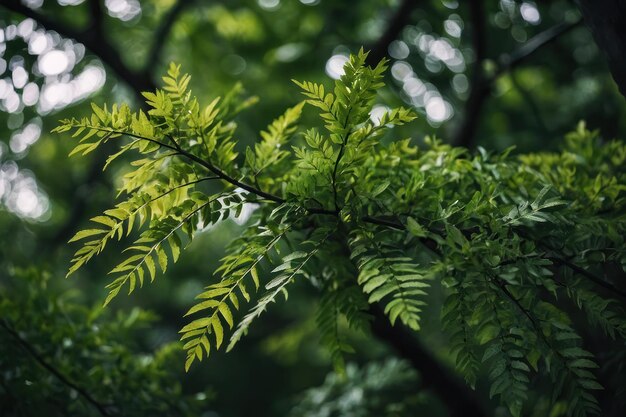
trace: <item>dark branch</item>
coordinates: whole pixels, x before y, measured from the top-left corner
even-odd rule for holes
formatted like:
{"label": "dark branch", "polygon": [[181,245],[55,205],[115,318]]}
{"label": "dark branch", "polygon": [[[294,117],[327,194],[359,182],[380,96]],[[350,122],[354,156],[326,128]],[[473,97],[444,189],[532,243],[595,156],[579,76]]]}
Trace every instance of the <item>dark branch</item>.
{"label": "dark branch", "polygon": [[377,218],[370,216],[364,216],[361,220],[367,223],[375,224],[399,230],[403,230],[405,229],[404,225],[398,222],[379,218]]}
{"label": "dark branch", "polygon": [[602,51],[606,57],[613,77],[622,95],[626,97],[626,56],[624,52],[626,49],[626,25],[624,25],[624,17],[626,14],[626,4],[621,0],[578,0],[577,2],[583,14],[586,25],[588,26],[598,46]]}
{"label": "dark branch", "polygon": [[[399,230],[406,230],[406,227],[396,218],[392,220],[384,219],[379,217],[365,216],[360,220],[366,223],[374,224]],[[423,237],[419,239],[420,243],[438,257],[442,257],[443,255],[439,249],[437,243],[433,238]]]}
{"label": "dark branch", "polygon": [[46,28],[46,29],[54,31],[65,37],[72,38],[77,40],[84,39],[84,35],[80,32],[70,27],[66,27],[28,7],[24,6],[20,1],[8,0],[0,0],[0,5],[11,11],[32,19]]}
{"label": "dark branch", "polygon": [[523,307],[521,303],[508,289],[505,282],[490,274],[493,282],[518,309],[526,316],[531,323],[534,329],[536,329],[537,333],[544,337],[543,333],[534,317],[530,313],[527,309]]}
{"label": "dark branch", "polygon": [[96,400],[84,389],[74,383],[48,362],[39,354],[33,346],[32,346],[7,324],[5,320],[0,320],[0,326],[5,329],[6,332],[42,367],[52,374],[66,386],[74,390],[93,406],[102,416],[109,416],[105,406]]}
{"label": "dark branch", "polygon": [[375,44],[370,47],[370,52],[366,60],[368,65],[375,66],[380,61],[387,56],[387,50],[389,45],[398,38],[402,30],[410,21],[411,12],[417,7],[418,0],[403,0],[399,7],[391,18],[385,30],[382,35]]}
{"label": "dark branch", "polygon": [[626,299],[626,292],[616,287],[598,276],[566,259],[557,255],[561,251],[547,243],[546,243],[545,239],[540,239],[534,238],[526,233],[518,231],[518,234],[525,239],[533,241],[547,253],[543,257],[557,266],[564,266],[593,282],[597,285],[610,291]]}
{"label": "dark branch", "polygon": [[[626,299],[626,292],[618,288],[587,270],[565,259],[554,256],[548,256],[545,258],[557,265],[565,266],[575,272],[585,277],[599,286],[608,290]],[[404,231],[406,228],[403,224],[395,220],[390,220],[369,216],[364,216],[361,220],[365,222]],[[442,256],[436,241],[428,238],[419,239],[423,245],[439,256]],[[525,239],[534,241],[546,249],[554,252],[555,250],[525,234],[521,234]],[[470,240],[472,231],[467,230],[460,231]],[[430,232],[438,235],[445,240],[445,235],[441,232],[430,230]],[[514,260],[510,260],[499,265],[504,265],[508,263],[514,262]]]}
{"label": "dark branch", "polygon": [[[339,151],[338,155],[335,161],[331,179],[334,197],[334,201],[335,211],[338,212],[340,211],[338,204],[338,193],[336,181],[337,181],[337,176],[338,168],[344,154],[351,132],[349,131],[342,139],[341,147]],[[352,109],[350,108],[346,116],[343,128],[346,129],[348,124],[350,113]]]}
{"label": "dark branch", "polygon": [[401,325],[392,326],[387,318],[378,306],[372,305],[370,311],[374,318],[372,329],[374,334],[380,339],[391,345],[398,355],[410,362],[413,367],[421,374],[424,386],[434,392],[449,409],[451,417],[484,417],[488,415],[483,406],[476,397],[474,393],[448,369],[441,365],[431,352],[421,345],[411,332]]}
{"label": "dark branch", "polygon": [[54,31],[64,37],[73,39],[83,44],[93,53],[101,59],[103,63],[109,67],[135,94],[140,104],[145,102],[140,92],[155,90],[155,85],[147,75],[132,70],[121,60],[119,52],[114,49],[106,39],[99,37],[95,31],[89,31],[83,32],[67,26],[36,11],[25,6],[18,1],[14,0],[0,0],[0,5],[9,10],[34,20],[39,24],[49,30]]}
{"label": "dark branch", "polygon": [[560,354],[552,345],[544,333],[539,324],[535,318],[529,310],[524,307],[521,303],[508,289],[505,282],[492,276],[492,280],[495,280],[494,284],[498,287],[514,306],[521,311],[524,316],[528,319],[537,335],[547,347],[553,351],[560,357]]}
{"label": "dark branch", "polygon": [[[91,30],[81,31],[61,23],[21,4],[18,0],[0,0],[0,5],[11,11],[32,19],[48,30],[56,32],[64,37],[73,39],[83,44],[95,55],[132,90],[141,106],[145,108],[146,104],[141,92],[155,90],[157,86],[152,82],[148,70],[142,73],[131,70],[121,59],[119,54],[104,37],[103,22],[104,14],[99,0],[89,0],[89,9]],[[102,173],[100,168],[106,159],[107,152],[102,152],[96,156],[90,167],[82,187],[78,189],[74,196],[68,220],[60,228],[51,239],[56,242],[66,241],[72,232],[74,222],[83,215],[87,205],[87,193],[78,191],[90,188],[102,181]]]}
{"label": "dark branch", "polygon": [[168,148],[177,152],[181,155],[199,164],[230,184],[243,189],[260,197],[267,200],[278,203],[284,203],[285,199],[272,194],[264,192],[252,186],[237,180],[213,165],[209,162],[202,159],[193,154],[182,149],[159,142],[152,141],[159,144],[164,147]]}
{"label": "dark branch", "polygon": [[149,73],[157,64],[166,41],[166,39],[170,33],[179,16],[184,10],[186,8],[192,4],[195,0],[178,0],[175,5],[171,7],[152,36],[153,40],[144,68],[144,73]]}
{"label": "dark branch", "polygon": [[[499,65],[492,77],[486,78],[480,68],[481,76],[473,76],[472,81],[472,88],[468,100],[466,101],[464,118],[452,142],[456,146],[472,147],[475,142],[475,136],[480,118],[480,114],[485,103],[488,98],[494,83],[498,78],[506,73],[515,69],[524,62],[541,48],[551,43],[580,24],[581,20],[571,23],[560,23],[540,33],[529,40],[516,50],[509,54],[502,55],[499,60]],[[480,69],[475,68],[475,73]],[[480,55],[477,52],[477,59]],[[479,0],[474,0],[474,2],[479,2]]]}
{"label": "dark branch", "polygon": [[565,259],[560,258],[552,256],[547,258],[554,263],[558,265],[562,265],[583,276],[593,282],[597,285],[610,291],[626,299],[626,292],[616,287],[592,273],[577,265]]}
{"label": "dark branch", "polygon": [[283,203],[287,200],[272,194],[264,192],[252,186],[237,180],[233,178],[209,162],[181,148],[174,142],[175,145],[170,145],[153,138],[143,136],[128,132],[120,131],[104,128],[98,128],[91,126],[83,126],[91,129],[103,132],[121,134],[135,139],[144,140],[158,145],[162,147],[173,151],[177,154],[197,163],[230,184],[243,189],[256,195],[264,199],[278,203]]}
{"label": "dark branch", "polygon": [[553,42],[562,35],[570,31],[581,24],[583,20],[578,20],[572,23],[564,22],[556,25],[540,33],[533,37],[512,53],[501,56],[499,60],[499,66],[497,72],[487,81],[491,84],[498,78],[505,73],[512,70],[518,66],[524,61],[544,46]]}
{"label": "dark branch", "polygon": [[[410,364],[420,375],[424,387],[432,391],[450,411],[451,417],[484,417],[488,416],[475,394],[448,369],[441,365],[440,361],[416,339],[413,332],[401,325],[393,326],[379,304],[370,304],[368,313],[373,317],[371,329],[373,334],[380,340],[388,345],[397,352],[398,356],[407,360]],[[345,239],[340,246],[344,256],[350,258],[350,249]]]}
{"label": "dark branch", "polygon": [[96,37],[100,38],[104,38],[103,23],[103,14],[101,5],[100,0],[89,0],[90,20],[91,26],[91,30],[94,32]]}
{"label": "dark branch", "polygon": [[485,81],[484,67],[484,62],[487,58],[487,48],[485,31],[486,27],[485,22],[485,14],[482,0],[470,0],[469,5],[470,18],[472,25],[472,44],[475,57],[472,75],[470,83],[470,94],[465,104],[465,110],[463,116],[463,120],[459,127],[457,132],[454,137],[453,144],[459,146],[464,146],[468,147],[473,144],[475,132],[477,130],[484,102],[488,96],[490,90],[489,83]]}

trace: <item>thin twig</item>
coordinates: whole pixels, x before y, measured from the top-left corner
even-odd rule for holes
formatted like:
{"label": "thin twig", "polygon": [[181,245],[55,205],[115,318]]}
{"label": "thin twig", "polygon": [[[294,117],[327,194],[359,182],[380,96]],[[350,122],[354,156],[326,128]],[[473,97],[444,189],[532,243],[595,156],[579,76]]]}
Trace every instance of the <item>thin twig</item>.
{"label": "thin twig", "polygon": [[401,357],[405,359],[422,375],[429,375],[423,379],[424,387],[431,390],[449,410],[450,416],[455,417],[485,417],[489,415],[477,393],[469,389],[467,385],[458,380],[457,376],[445,366],[427,349],[420,342],[410,330],[403,326],[399,325],[392,326],[381,307],[377,304],[371,304],[368,312],[373,316],[372,330],[375,336],[388,343],[397,353]]}
{"label": "thin twig", "polygon": [[574,22],[563,22],[549,28],[533,37],[513,52],[509,54],[502,55],[499,60],[499,66],[495,73],[487,82],[492,83],[498,78],[505,73],[512,70],[518,66],[544,46],[553,42],[561,36],[583,23],[581,18]]}
{"label": "thin twig", "polygon": [[[626,292],[605,281],[591,272],[575,264],[568,260],[554,256],[549,256],[545,258],[556,264],[563,265],[569,268],[575,272],[585,277],[598,285],[626,299]],[[368,223],[375,224],[399,230],[407,229],[402,223],[374,217],[370,216],[364,216],[361,220]],[[437,249],[437,244],[434,240],[426,238],[422,238],[421,241],[425,246],[439,254],[441,254]],[[467,230],[460,231],[469,239],[472,231]],[[533,240],[543,246],[545,245],[528,236],[522,236],[529,240]],[[444,235],[435,231],[429,230],[433,233],[437,233],[440,237],[444,238]],[[504,261],[500,266],[507,264]],[[551,248],[546,249],[553,250]]]}
{"label": "thin twig", "polygon": [[93,127],[95,126],[83,126],[90,129],[123,135],[137,139],[144,140],[158,145],[164,148],[172,150],[177,154],[197,163],[215,174],[227,182],[235,186],[243,189],[267,200],[279,203],[283,203],[287,200],[272,194],[264,192],[252,186],[237,180],[233,178],[209,162],[179,147],[167,144],[156,139],[132,133],[133,132],[117,131],[112,129]]}
{"label": "thin twig", "polygon": [[87,401],[103,416],[110,416],[104,405],[95,400],[91,394],[71,381],[58,370],[44,359],[36,350],[33,346],[32,346],[7,324],[8,323],[4,320],[0,320],[0,324],[10,336],[14,338],[18,344],[32,356],[34,360],[58,379],[65,385],[73,389]]}
{"label": "thin twig", "polygon": [[564,359],[560,352],[556,349],[554,347],[545,334],[543,330],[535,318],[529,310],[525,308],[517,298],[506,288],[506,284],[501,280],[495,277],[491,277],[497,280],[496,281],[495,284],[505,295],[524,315],[530,322],[535,332],[545,345],[549,349],[557,355],[560,359],[564,361]]}
{"label": "thin twig", "polygon": [[[497,69],[491,77],[473,77],[472,85],[470,95],[465,105],[464,119],[453,138],[452,143],[457,146],[472,147],[475,141],[475,136],[479,121],[481,111],[492,90],[493,85],[497,79],[506,73],[515,69],[524,62],[541,48],[551,43],[580,24],[583,20],[579,20],[571,23],[566,22],[558,24],[536,35],[510,54],[502,55],[499,61],[499,65]],[[476,45],[477,40],[473,41]]]}
{"label": "thin twig", "polygon": [[560,258],[555,256],[550,256],[546,258],[556,264],[563,265],[567,267],[573,271],[585,277],[599,286],[604,288],[626,299],[626,292],[618,288],[602,279],[594,274],[575,264],[565,259]]}
{"label": "thin twig", "polygon": [[[618,288],[592,273],[567,259],[554,255],[546,254],[544,258],[557,265],[565,266],[588,279],[598,285],[626,299],[626,292]],[[558,253],[559,249],[554,247],[546,242],[545,239],[539,240],[533,238],[524,232],[518,232],[519,235],[525,239],[533,241],[546,252]]]}
{"label": "thin twig", "polygon": [[[398,221],[394,221],[370,216],[365,216],[360,219],[366,223],[374,224],[399,230],[406,230],[406,228],[403,224]],[[442,252],[438,248],[438,244],[433,238],[423,237],[418,239],[423,246],[439,257],[443,256]]]}
{"label": "thin twig", "polygon": [[496,285],[515,306],[526,316],[536,330],[546,342],[545,337],[538,324],[534,318],[527,309],[522,306],[520,301],[510,292],[503,281],[492,275],[492,279],[494,279]]}

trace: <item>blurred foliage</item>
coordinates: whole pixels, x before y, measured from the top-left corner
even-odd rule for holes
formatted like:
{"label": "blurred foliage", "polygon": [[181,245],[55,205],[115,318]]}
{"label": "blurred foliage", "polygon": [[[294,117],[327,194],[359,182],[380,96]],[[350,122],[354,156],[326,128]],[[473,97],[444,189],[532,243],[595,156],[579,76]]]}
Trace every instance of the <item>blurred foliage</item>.
{"label": "blurred foliage", "polygon": [[4,416],[68,415],[75,414],[86,416],[117,414],[139,416],[163,415],[198,416],[212,395],[210,391],[199,392],[193,396],[182,395],[180,360],[181,354],[176,342],[156,346],[146,343],[146,328],[157,320],[154,315],[138,308],[114,314],[99,307],[87,308],[74,291],[57,292],[48,286],[52,276],[33,267],[25,270],[11,269],[0,277],[0,350],[1,388],[0,400]]}
{"label": "blurred foliage", "polygon": [[[140,105],[136,86],[129,85],[102,55],[107,43],[120,61],[143,81],[155,82],[173,60],[193,75],[189,85],[202,102],[227,93],[238,80],[246,87],[245,95],[262,97],[254,109],[236,116],[239,153],[258,141],[257,132],[302,98],[289,78],[322,82],[362,45],[375,46],[402,5],[400,0],[331,1],[327,0],[238,0],[227,2],[207,2],[188,0],[8,0],[0,2],[0,270],[6,282],[23,282],[14,271],[32,266],[49,272],[46,289],[32,295],[41,300],[71,291],[78,293],[73,321],[87,332],[90,308],[81,307],[103,301],[109,271],[123,247],[112,241],[110,250],[88,264],[78,279],[63,280],[71,261],[71,249],[65,244],[76,231],[86,226],[89,218],[109,207],[130,160],[123,156],[102,173],[106,148],[85,158],[66,158],[75,142],[50,132],[60,118],[87,116],[91,111],[87,101]],[[482,110],[476,134],[477,144],[492,152],[515,146],[511,154],[550,151],[521,159],[546,175],[560,192],[582,187],[576,194],[596,209],[607,201],[592,197],[595,190],[616,186],[594,178],[603,173],[601,168],[583,181],[570,173],[586,167],[581,158],[561,153],[563,138],[583,118],[591,130],[600,129],[603,139],[626,138],[625,103],[613,82],[602,55],[585,26],[579,24],[498,77]],[[217,415],[286,415],[293,405],[292,398],[304,389],[321,384],[333,361],[315,332],[318,291],[298,284],[290,293],[290,303],[277,305],[250,332],[248,340],[227,356],[220,353],[181,380],[181,399],[212,387],[217,395],[202,410],[214,409]],[[377,112],[402,105],[420,115],[410,126],[396,126],[393,134],[419,144],[430,134],[452,143],[465,116],[476,58],[470,1],[431,0],[414,3],[390,45],[383,48],[391,59],[385,86],[376,98]],[[129,317],[137,304],[161,317],[139,332],[125,331],[123,342],[149,356],[162,344],[172,342],[185,322],[181,317],[217,267],[228,242],[242,234],[242,226],[228,220],[194,239],[180,263],[168,266],[168,276],[131,298],[119,297],[100,324],[113,326],[118,317]],[[503,0],[484,3],[486,59],[482,64],[487,75],[494,74],[510,54],[537,35],[558,24],[577,21],[580,17],[574,2],[563,0],[546,2]],[[614,370],[619,368],[625,347],[584,326],[579,326],[590,351],[599,352],[599,377],[603,386],[626,387]],[[444,363],[455,366],[448,339],[439,329],[440,288],[433,288],[419,336]],[[90,4],[99,3],[102,39],[93,50],[67,35],[10,10],[20,2],[63,29],[97,36]],[[362,363],[391,356],[389,348],[363,336],[348,336],[357,353],[350,357]],[[36,373],[49,389],[70,394],[24,353],[19,354],[20,369]],[[619,392],[608,389],[598,395],[608,415],[620,415]],[[561,415],[566,406],[558,402],[554,409],[544,399],[531,397],[537,415]],[[59,348],[43,337],[60,329],[28,333],[43,354]],[[92,362],[69,370],[93,389],[104,389],[83,370],[104,364]],[[15,301],[24,287],[11,284],[1,298]],[[2,376],[15,371],[13,357],[2,355]],[[181,375],[174,352],[164,368],[172,375]],[[312,112],[304,112],[301,123],[308,125],[316,123]],[[172,25],[161,37],[156,34],[171,17]],[[578,324],[586,318],[568,308]],[[551,386],[533,381],[538,390],[549,390]],[[477,391],[489,392],[479,377]],[[598,254],[592,251],[583,255],[591,260]],[[560,163],[568,169],[551,170]]]}
{"label": "blurred foliage", "polygon": [[380,363],[376,362],[369,363],[361,368],[351,362],[346,366],[345,375],[341,376],[334,374],[329,375],[321,386],[309,389],[298,398],[298,403],[291,412],[291,416],[314,417],[352,417],[383,416],[388,417],[414,415],[418,413],[428,413],[428,415],[445,415],[445,410],[429,396],[419,391],[419,379],[412,368],[405,362],[393,358]]}

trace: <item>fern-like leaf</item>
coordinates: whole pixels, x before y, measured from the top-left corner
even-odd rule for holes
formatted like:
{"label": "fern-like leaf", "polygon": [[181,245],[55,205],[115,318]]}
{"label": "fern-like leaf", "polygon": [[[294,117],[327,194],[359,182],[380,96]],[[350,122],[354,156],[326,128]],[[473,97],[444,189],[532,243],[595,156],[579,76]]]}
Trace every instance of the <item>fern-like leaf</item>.
{"label": "fern-like leaf", "polygon": [[374,233],[361,228],[353,231],[350,241],[351,257],[356,262],[359,272],[358,281],[365,293],[369,295],[369,303],[381,302],[385,303],[385,311],[393,325],[398,318],[402,323],[415,330],[419,329],[420,314],[425,303],[421,298],[426,295],[425,289],[429,287],[424,271],[418,266],[412,258],[406,257],[406,254],[393,240],[389,241],[390,234],[386,232]]}
{"label": "fern-like leaf", "polygon": [[288,295],[286,286],[293,281],[296,276],[305,274],[304,268],[307,264],[317,253],[327,240],[335,231],[326,227],[319,227],[310,240],[303,242],[303,245],[311,247],[305,251],[296,251],[282,258],[282,263],[271,271],[273,273],[280,273],[265,285],[267,292],[259,299],[254,307],[243,318],[232,335],[226,351],[230,351],[241,338],[246,334],[251,323],[257,318],[266,310],[270,303],[276,302],[279,295],[283,294],[286,300]]}
{"label": "fern-like leaf", "polygon": [[[219,350],[223,340],[225,323],[230,329],[234,325],[233,316],[243,303],[241,297],[246,302],[251,301],[249,285],[246,280],[252,281],[254,291],[259,289],[260,284],[258,272],[260,262],[267,258],[272,251],[289,230],[288,226],[276,234],[269,229],[263,230],[257,226],[253,226],[245,239],[239,239],[235,241],[233,246],[239,248],[239,253],[228,255],[222,260],[222,264],[215,272],[223,274],[220,282],[208,286],[205,291],[200,294],[195,298],[203,300],[187,311],[186,316],[202,312],[206,316],[193,321],[180,330],[182,334],[181,340],[187,340],[183,347],[187,352],[186,370],[196,359],[202,361],[202,348],[208,358],[212,344]],[[209,334],[213,334],[214,342],[210,341]]]}

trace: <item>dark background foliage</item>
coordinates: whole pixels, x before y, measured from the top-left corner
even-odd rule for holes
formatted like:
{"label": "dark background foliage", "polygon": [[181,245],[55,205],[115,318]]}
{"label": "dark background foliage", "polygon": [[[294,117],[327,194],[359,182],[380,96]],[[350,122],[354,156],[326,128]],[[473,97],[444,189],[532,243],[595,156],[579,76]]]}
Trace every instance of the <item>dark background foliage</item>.
{"label": "dark background foliage", "polygon": [[[349,54],[363,45],[371,50],[371,63],[390,55],[390,69],[378,106],[410,105],[421,117],[399,132],[419,143],[429,134],[456,145],[502,150],[515,145],[514,153],[556,148],[581,118],[608,139],[625,136],[624,99],[611,75],[605,54],[597,46],[577,4],[570,1],[390,0],[335,1],[325,0],[242,0],[229,2],[181,0],[1,0],[0,5],[0,316],[0,407],[11,415],[35,415],[55,402],[61,416],[66,412],[101,414],[96,403],[108,414],[125,407],[127,415],[256,415],[350,415],[410,415],[415,409],[427,415],[447,415],[445,400],[422,387],[430,375],[417,375],[406,363],[387,360],[393,349],[373,338],[359,338],[345,380],[331,373],[330,357],[320,346],[313,322],[315,299],[312,288],[297,285],[289,297],[293,301],[270,312],[232,354],[219,353],[184,376],[183,357],[167,344],[176,340],[184,312],[217,265],[226,244],[241,231],[238,225],[229,221],[196,242],[165,278],[128,298],[120,296],[104,314],[96,306],[104,299],[107,267],[114,264],[115,248],[98,258],[77,276],[64,281],[71,254],[65,243],[87,220],[111,205],[121,164],[103,174],[106,148],[85,159],[67,159],[72,140],[49,133],[59,118],[89,114],[88,102],[128,102],[141,107],[140,92],[155,89],[170,60],[179,63],[192,76],[191,87],[202,99],[222,94],[241,81],[248,94],[262,98],[256,106],[238,117],[240,139],[244,145],[256,141],[256,132],[301,97],[290,79],[326,80],[336,75]],[[439,328],[426,317],[420,337],[431,359],[448,371],[452,362]],[[602,48],[619,43],[619,34],[598,33],[598,17],[583,1],[585,16]],[[606,1],[602,11],[609,26],[623,9]],[[369,395],[368,381],[378,375],[385,390]],[[534,415],[547,415],[549,405],[538,403]],[[619,61],[608,51],[613,70],[619,75]],[[608,404],[616,393],[606,393],[603,403]],[[438,316],[440,306],[431,306],[433,318]],[[384,375],[394,375],[386,385]]]}

